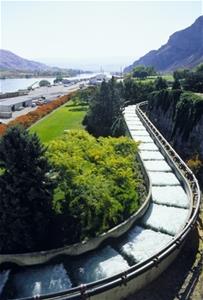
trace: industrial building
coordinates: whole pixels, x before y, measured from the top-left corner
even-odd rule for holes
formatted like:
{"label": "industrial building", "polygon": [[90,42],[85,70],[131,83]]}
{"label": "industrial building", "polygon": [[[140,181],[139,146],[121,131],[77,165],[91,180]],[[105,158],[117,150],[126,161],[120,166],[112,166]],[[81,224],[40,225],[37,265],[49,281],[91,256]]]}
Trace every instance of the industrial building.
{"label": "industrial building", "polygon": [[17,111],[22,109],[26,107],[31,107],[32,105],[32,98],[25,97],[21,96],[23,97],[18,97],[10,98],[2,100],[0,100],[0,118],[10,118],[12,117],[12,113],[13,111]]}

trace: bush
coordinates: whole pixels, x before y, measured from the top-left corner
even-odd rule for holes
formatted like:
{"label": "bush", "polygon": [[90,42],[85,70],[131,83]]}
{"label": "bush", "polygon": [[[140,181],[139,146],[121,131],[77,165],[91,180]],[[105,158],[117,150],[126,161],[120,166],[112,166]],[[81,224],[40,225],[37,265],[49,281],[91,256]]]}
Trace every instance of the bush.
{"label": "bush", "polygon": [[[139,167],[138,162],[134,159],[137,152],[138,144],[125,137],[119,138],[100,138],[97,140],[86,132],[82,131],[69,131],[63,138],[50,142],[48,150],[48,156],[52,164],[57,175],[58,187],[56,196],[53,205],[57,213],[66,219],[66,225],[68,222],[75,224],[74,231],[71,225],[67,228],[63,239],[67,242],[73,241],[72,235],[79,240],[96,236],[123,221],[127,218],[139,208],[145,190],[144,183]],[[73,219],[70,222],[70,215]]]}
{"label": "bush", "polygon": [[160,90],[167,89],[168,85],[166,80],[165,79],[161,77],[157,77],[154,83],[155,90]]}
{"label": "bush", "polygon": [[194,155],[191,159],[190,158],[187,162],[188,167],[193,171],[195,175],[198,175],[201,169],[203,169],[203,161],[200,159],[198,154]]}

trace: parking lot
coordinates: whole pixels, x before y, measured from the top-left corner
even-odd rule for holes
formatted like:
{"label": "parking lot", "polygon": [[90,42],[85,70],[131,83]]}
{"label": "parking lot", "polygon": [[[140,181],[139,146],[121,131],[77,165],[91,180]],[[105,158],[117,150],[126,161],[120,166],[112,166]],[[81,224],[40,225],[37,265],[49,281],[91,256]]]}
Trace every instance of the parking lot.
{"label": "parking lot", "polygon": [[[20,101],[24,102],[24,101],[32,99],[32,102],[35,103],[41,104],[49,102],[54,100],[61,96],[65,95],[73,91],[78,89],[81,82],[80,83],[72,84],[68,86],[59,85],[55,86],[45,87],[40,87],[30,91],[28,95],[24,96],[15,97],[16,100],[16,98]],[[16,117],[27,114],[29,112],[35,110],[39,106],[34,106],[36,107],[26,107],[21,110],[13,111],[12,113],[12,117],[10,118],[0,118],[0,122],[6,124],[15,119]],[[2,102],[6,103],[6,101],[10,100],[15,98],[9,98],[5,99],[1,99],[0,102],[0,106]]]}

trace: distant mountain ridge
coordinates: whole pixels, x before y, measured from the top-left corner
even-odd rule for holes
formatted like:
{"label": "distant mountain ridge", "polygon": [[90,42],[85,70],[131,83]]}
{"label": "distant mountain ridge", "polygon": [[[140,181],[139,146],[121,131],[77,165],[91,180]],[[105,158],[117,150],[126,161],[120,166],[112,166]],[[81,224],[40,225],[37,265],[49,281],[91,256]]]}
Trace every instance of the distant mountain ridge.
{"label": "distant mountain ridge", "polygon": [[131,65],[125,68],[123,72],[130,72],[135,67],[139,65],[152,66],[158,71],[164,72],[173,71],[179,68],[190,68],[194,67],[203,61],[203,16],[200,16],[193,24],[185,29],[176,32],[170,36],[168,42],[157,50],[153,50],[148,53],[136,61]]}
{"label": "distant mountain ridge", "polygon": [[12,70],[31,71],[44,71],[49,70],[52,68],[44,64],[23,58],[11,52],[11,51],[0,49],[0,69],[5,70]]}
{"label": "distant mountain ridge", "polygon": [[0,79],[11,78],[24,78],[46,76],[55,76],[59,73],[61,74],[60,75],[65,77],[68,76],[75,76],[79,74],[85,73],[89,73],[90,72],[84,70],[67,68],[53,67],[36,61],[25,59],[17,55],[10,51],[2,49],[0,49]]}

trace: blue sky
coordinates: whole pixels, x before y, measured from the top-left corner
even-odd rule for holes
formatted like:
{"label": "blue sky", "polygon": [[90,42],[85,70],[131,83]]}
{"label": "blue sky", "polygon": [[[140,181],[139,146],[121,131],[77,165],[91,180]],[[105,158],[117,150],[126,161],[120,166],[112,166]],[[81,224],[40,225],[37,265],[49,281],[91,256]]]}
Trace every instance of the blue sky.
{"label": "blue sky", "polygon": [[169,36],[174,32],[182,29],[192,24],[198,16],[203,14],[201,1],[101,1],[7,1],[1,1],[1,48],[7,49],[12,51],[23,57],[31,59],[42,59],[48,61],[54,59],[59,61],[64,59],[68,60],[95,61],[99,58],[115,61],[122,58],[130,60],[135,60],[150,50],[159,48],[163,44],[167,42]]}

